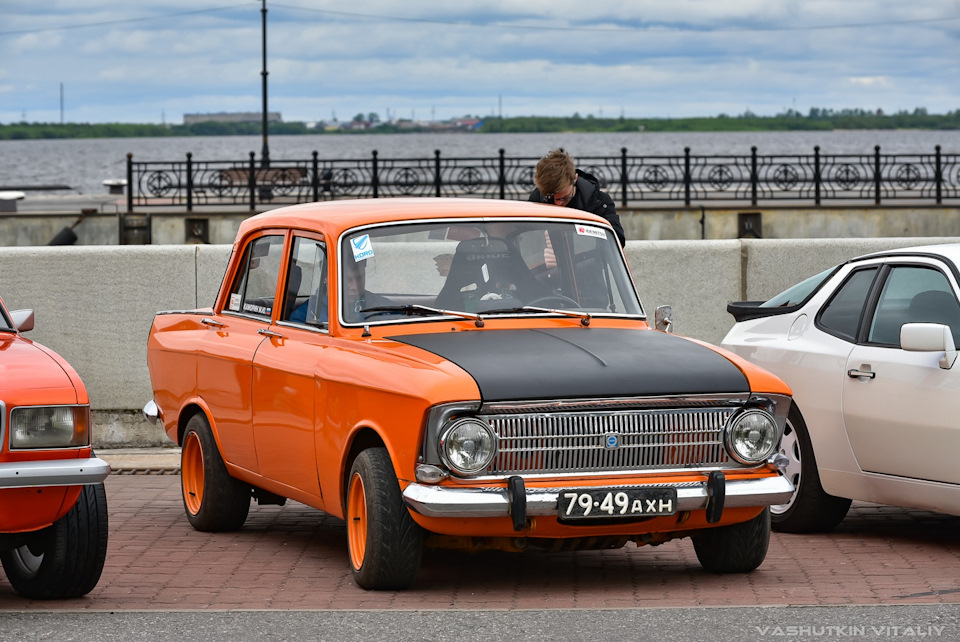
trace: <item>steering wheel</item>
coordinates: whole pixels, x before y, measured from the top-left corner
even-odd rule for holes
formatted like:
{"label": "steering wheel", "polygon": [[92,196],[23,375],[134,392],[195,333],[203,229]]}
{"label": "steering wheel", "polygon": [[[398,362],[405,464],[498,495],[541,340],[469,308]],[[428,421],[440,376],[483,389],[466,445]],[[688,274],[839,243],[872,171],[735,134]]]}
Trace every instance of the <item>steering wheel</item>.
{"label": "steering wheel", "polygon": [[579,308],[579,303],[567,296],[559,294],[549,294],[530,301],[526,305],[537,307],[553,307],[562,309],[566,309],[570,307]]}

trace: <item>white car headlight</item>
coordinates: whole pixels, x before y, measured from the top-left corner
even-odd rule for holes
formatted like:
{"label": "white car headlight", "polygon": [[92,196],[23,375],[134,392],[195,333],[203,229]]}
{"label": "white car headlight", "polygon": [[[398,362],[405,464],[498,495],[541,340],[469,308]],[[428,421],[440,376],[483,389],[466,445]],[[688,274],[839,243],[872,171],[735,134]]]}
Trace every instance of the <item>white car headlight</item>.
{"label": "white car headlight", "polygon": [[28,406],[16,407],[11,410],[9,440],[11,449],[82,447],[90,444],[90,406]]}
{"label": "white car headlight", "polygon": [[757,409],[749,409],[735,416],[728,426],[726,432],[726,443],[728,451],[735,460],[744,464],[757,464],[767,459],[775,450],[779,441],[779,429],[773,417],[765,411]]}
{"label": "white car headlight", "polygon": [[465,418],[454,421],[440,436],[440,449],[441,458],[448,467],[455,472],[462,475],[472,475],[481,472],[489,465],[496,453],[497,445],[497,440],[495,435],[488,425],[479,419],[471,418]]}

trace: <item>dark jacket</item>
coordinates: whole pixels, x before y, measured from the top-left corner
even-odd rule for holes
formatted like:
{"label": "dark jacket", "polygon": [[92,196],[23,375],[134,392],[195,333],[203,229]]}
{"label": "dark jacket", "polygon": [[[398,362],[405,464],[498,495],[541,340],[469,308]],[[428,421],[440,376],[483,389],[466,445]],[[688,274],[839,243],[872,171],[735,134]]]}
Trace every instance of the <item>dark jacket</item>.
{"label": "dark jacket", "polygon": [[[625,243],[625,235],[613,199],[606,193],[601,191],[598,179],[592,175],[577,169],[576,193],[574,197],[566,206],[595,214],[610,222],[622,247]],[[542,202],[540,190],[535,188],[530,194],[528,200],[535,202]]]}

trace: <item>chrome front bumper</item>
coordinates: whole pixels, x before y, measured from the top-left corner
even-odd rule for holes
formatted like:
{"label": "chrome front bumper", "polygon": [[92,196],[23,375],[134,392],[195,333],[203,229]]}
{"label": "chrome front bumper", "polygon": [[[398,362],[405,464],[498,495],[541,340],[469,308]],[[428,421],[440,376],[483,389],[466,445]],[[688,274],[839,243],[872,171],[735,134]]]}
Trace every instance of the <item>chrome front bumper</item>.
{"label": "chrome front bumper", "polygon": [[110,465],[104,460],[95,457],[84,459],[69,459],[0,463],[0,489],[13,488],[86,485],[101,483],[111,472]]}
{"label": "chrome front bumper", "polygon": [[[511,515],[511,498],[507,488],[459,488],[411,483],[403,491],[403,499],[411,509],[424,516],[465,518],[478,517],[505,517]],[[783,476],[756,479],[729,481],[724,482],[724,507],[749,507],[782,504],[788,502],[794,491],[793,484]],[[526,500],[525,514],[529,516],[557,515],[559,495],[567,489],[526,488],[524,493]],[[708,492],[707,483],[694,483],[675,486],[678,494],[678,511],[702,510],[708,508]],[[660,487],[670,485],[654,485]]]}

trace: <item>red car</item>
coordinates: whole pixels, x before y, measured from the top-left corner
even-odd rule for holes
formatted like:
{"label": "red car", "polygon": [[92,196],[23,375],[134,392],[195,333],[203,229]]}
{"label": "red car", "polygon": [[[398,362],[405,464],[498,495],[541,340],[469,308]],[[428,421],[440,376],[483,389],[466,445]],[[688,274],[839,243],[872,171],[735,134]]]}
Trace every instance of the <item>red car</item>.
{"label": "red car", "polygon": [[91,445],[92,421],[88,394],[77,372],[57,353],[20,335],[34,327],[33,310],[7,311],[0,299],[0,560],[11,585],[22,596],[34,599],[70,598],[85,595],[96,586],[104,566],[108,535],[107,505],[103,481],[110,473],[109,464],[93,455]]}

